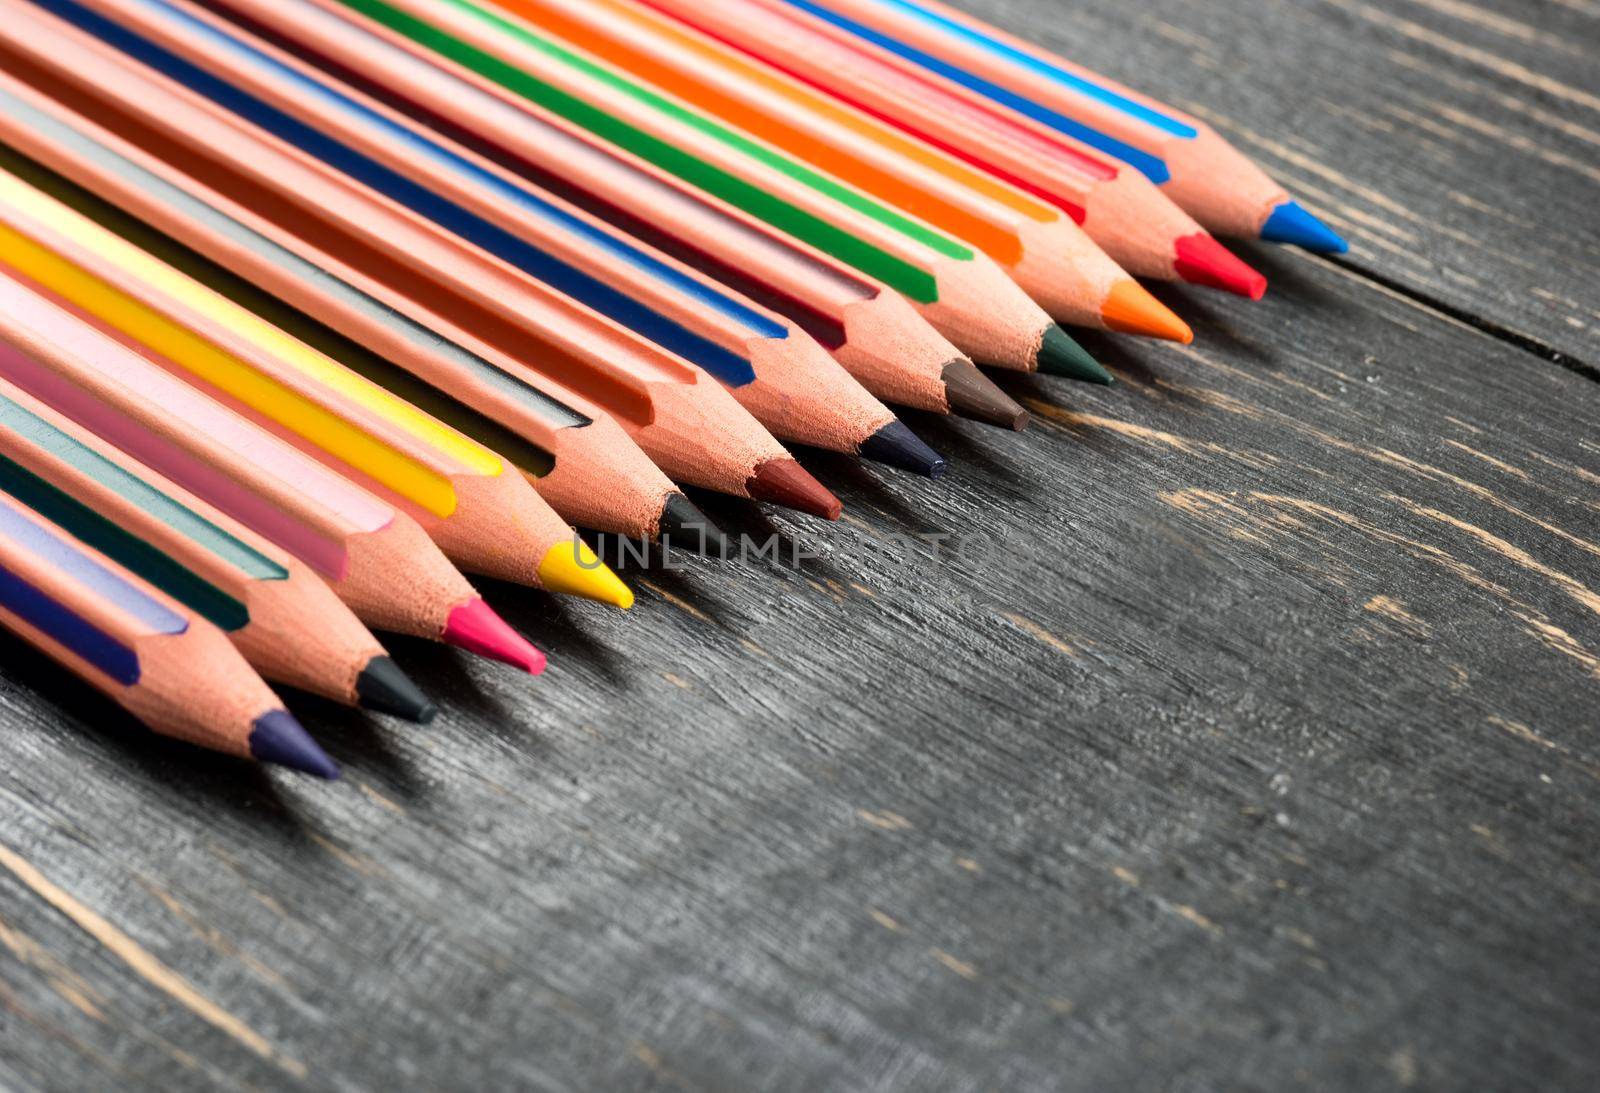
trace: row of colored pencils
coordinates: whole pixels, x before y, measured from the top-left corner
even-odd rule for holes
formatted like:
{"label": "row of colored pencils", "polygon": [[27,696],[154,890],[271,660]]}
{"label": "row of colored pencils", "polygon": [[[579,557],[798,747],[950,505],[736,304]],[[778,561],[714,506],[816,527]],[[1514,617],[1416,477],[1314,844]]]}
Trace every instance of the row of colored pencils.
{"label": "row of colored pencils", "polygon": [[1338,251],[1341,241],[1203,123],[927,0],[0,0],[0,619],[163,734],[326,776],[336,769],[265,681],[422,722],[435,708],[385,653],[372,630],[431,638],[538,673],[545,657],[486,604],[464,572],[627,607],[633,595],[576,534],[575,526],[720,554],[724,539],[681,490],[689,485],[835,519],[841,504],[789,454],[787,442],[847,453],[934,478],[946,467],[886,403],[1021,429],[1028,415],[977,366],[1112,382],[1064,326],[1189,342],[1191,329],[1135,279],[1180,280],[1259,298],[1266,280],[1217,242],[1212,232]]}

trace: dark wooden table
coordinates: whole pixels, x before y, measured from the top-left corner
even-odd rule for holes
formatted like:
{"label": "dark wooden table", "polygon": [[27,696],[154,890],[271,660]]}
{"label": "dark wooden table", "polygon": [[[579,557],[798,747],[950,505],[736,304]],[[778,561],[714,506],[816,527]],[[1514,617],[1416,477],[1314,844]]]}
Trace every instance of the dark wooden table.
{"label": "dark wooden table", "polygon": [[330,787],[131,737],[128,722],[15,641],[0,640],[0,1086],[77,1091],[141,1088],[880,1090],[1594,1089],[1600,1081],[1600,372],[1600,7],[1591,0],[968,0],[972,7],[1206,116],[1354,240],[1347,260],[1243,246],[1274,286],[1257,306],[1197,291],[1168,295],[1201,332],[1192,350],[1093,340],[1124,381],[1116,390],[1016,381],[1039,420],[1024,436],[915,418],[957,468],[938,486],[809,457],[849,509],[838,527],[716,505],[731,529],[782,536],[787,558],[632,572],[641,603],[626,617],[497,587],[494,602],[549,645],[553,668],[537,683],[415,643],[395,651],[449,711],[423,732],[298,702],[348,773]]}

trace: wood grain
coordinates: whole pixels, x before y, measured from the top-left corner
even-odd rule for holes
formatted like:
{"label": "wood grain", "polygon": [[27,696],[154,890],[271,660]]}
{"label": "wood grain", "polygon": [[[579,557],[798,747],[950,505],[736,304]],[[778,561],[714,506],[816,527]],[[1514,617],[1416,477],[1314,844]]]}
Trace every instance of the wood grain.
{"label": "wood grain", "polygon": [[[1166,292],[1201,335],[1192,349],[1095,342],[1125,382],[1106,393],[1019,376],[1006,381],[1039,419],[1021,436],[923,416],[910,420],[954,460],[943,484],[865,471],[841,456],[805,455],[848,510],[833,528],[706,497],[725,525],[817,554],[796,567],[767,560],[625,571],[641,598],[627,617],[496,586],[489,599],[551,649],[551,670],[535,684],[416,642],[394,653],[446,710],[427,730],[377,723],[307,699],[293,705],[348,771],[343,785],[319,787],[169,746],[127,743],[115,714],[9,638],[0,646],[0,1085],[8,1088],[617,1089],[1586,1089],[1600,1076],[1595,1040],[1600,769],[1600,385],[1332,262],[1254,249],[1275,287],[1260,305]],[[1292,56],[1248,55],[1231,77],[1183,71],[1181,42],[1094,0],[1069,17],[1115,33],[1156,92],[1188,86],[1259,132],[1296,133],[1372,166],[1406,152],[1354,123],[1289,125],[1338,91],[1308,60],[1312,33],[1340,48],[1332,4],[1207,7]],[[1562,331],[1444,279],[1456,307],[1554,339]],[[1038,1],[986,5],[1004,21],[1051,40],[1070,18]],[[1437,278],[1469,252],[1447,232],[1406,220]],[[1352,259],[1419,293],[1431,282],[1375,246]],[[892,546],[894,534],[967,536],[961,553]],[[1561,269],[1551,239],[1539,273],[1591,283],[1598,263]],[[1576,209],[1585,192],[1568,178],[1547,195]],[[1484,284],[1513,284],[1520,267],[1503,261]],[[1540,6],[1557,29],[1582,12]]]}

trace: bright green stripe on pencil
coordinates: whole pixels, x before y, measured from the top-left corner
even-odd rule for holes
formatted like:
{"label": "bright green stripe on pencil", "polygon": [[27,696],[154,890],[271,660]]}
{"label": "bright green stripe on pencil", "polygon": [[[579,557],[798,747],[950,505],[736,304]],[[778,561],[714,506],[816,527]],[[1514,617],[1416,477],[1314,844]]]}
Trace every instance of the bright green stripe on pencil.
{"label": "bright green stripe on pencil", "polygon": [[[381,0],[339,0],[346,5],[578,125],[829,254],[921,303],[935,303],[938,298],[937,282],[931,274],[830,223],[543,80]],[[965,261],[976,257],[970,249],[804,166],[565,49],[525,27],[491,13],[466,0],[442,1],[553,59],[690,126],[947,257]]]}
{"label": "bright green stripe on pencil", "polygon": [[[83,542],[107,555],[226,631],[240,630],[250,622],[247,606],[144,539],[138,537],[15,461],[0,455],[0,487]],[[100,484],[254,580],[285,580],[290,575],[282,566],[187,507],[13,401],[0,396],[0,427],[8,428],[93,481]]]}

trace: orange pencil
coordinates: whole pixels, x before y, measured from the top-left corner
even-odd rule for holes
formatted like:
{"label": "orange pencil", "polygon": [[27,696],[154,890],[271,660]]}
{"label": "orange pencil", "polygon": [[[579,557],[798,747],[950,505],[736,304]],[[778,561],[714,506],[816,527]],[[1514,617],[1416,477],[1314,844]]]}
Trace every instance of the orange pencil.
{"label": "orange pencil", "polygon": [[270,762],[330,779],[339,771],[217,629],[80,544],[8,496],[0,492],[0,623],[112,698],[156,732],[228,754]]}
{"label": "orange pencil", "polygon": [[828,23],[810,17],[780,0],[638,0],[710,35],[977,168],[1004,179],[1074,219],[1115,260],[1137,276],[1170,280],[1176,278],[1257,298],[1265,289],[1265,278],[1230,253],[1141,173],[1063,134],[1042,132],[996,105],[975,99]]}
{"label": "orange pencil", "polygon": [[0,262],[0,377],[280,546],[321,575],[364,622],[379,629],[439,640],[536,672],[543,669],[544,656],[498,618],[412,519],[197,391],[104,332],[90,319]]}

